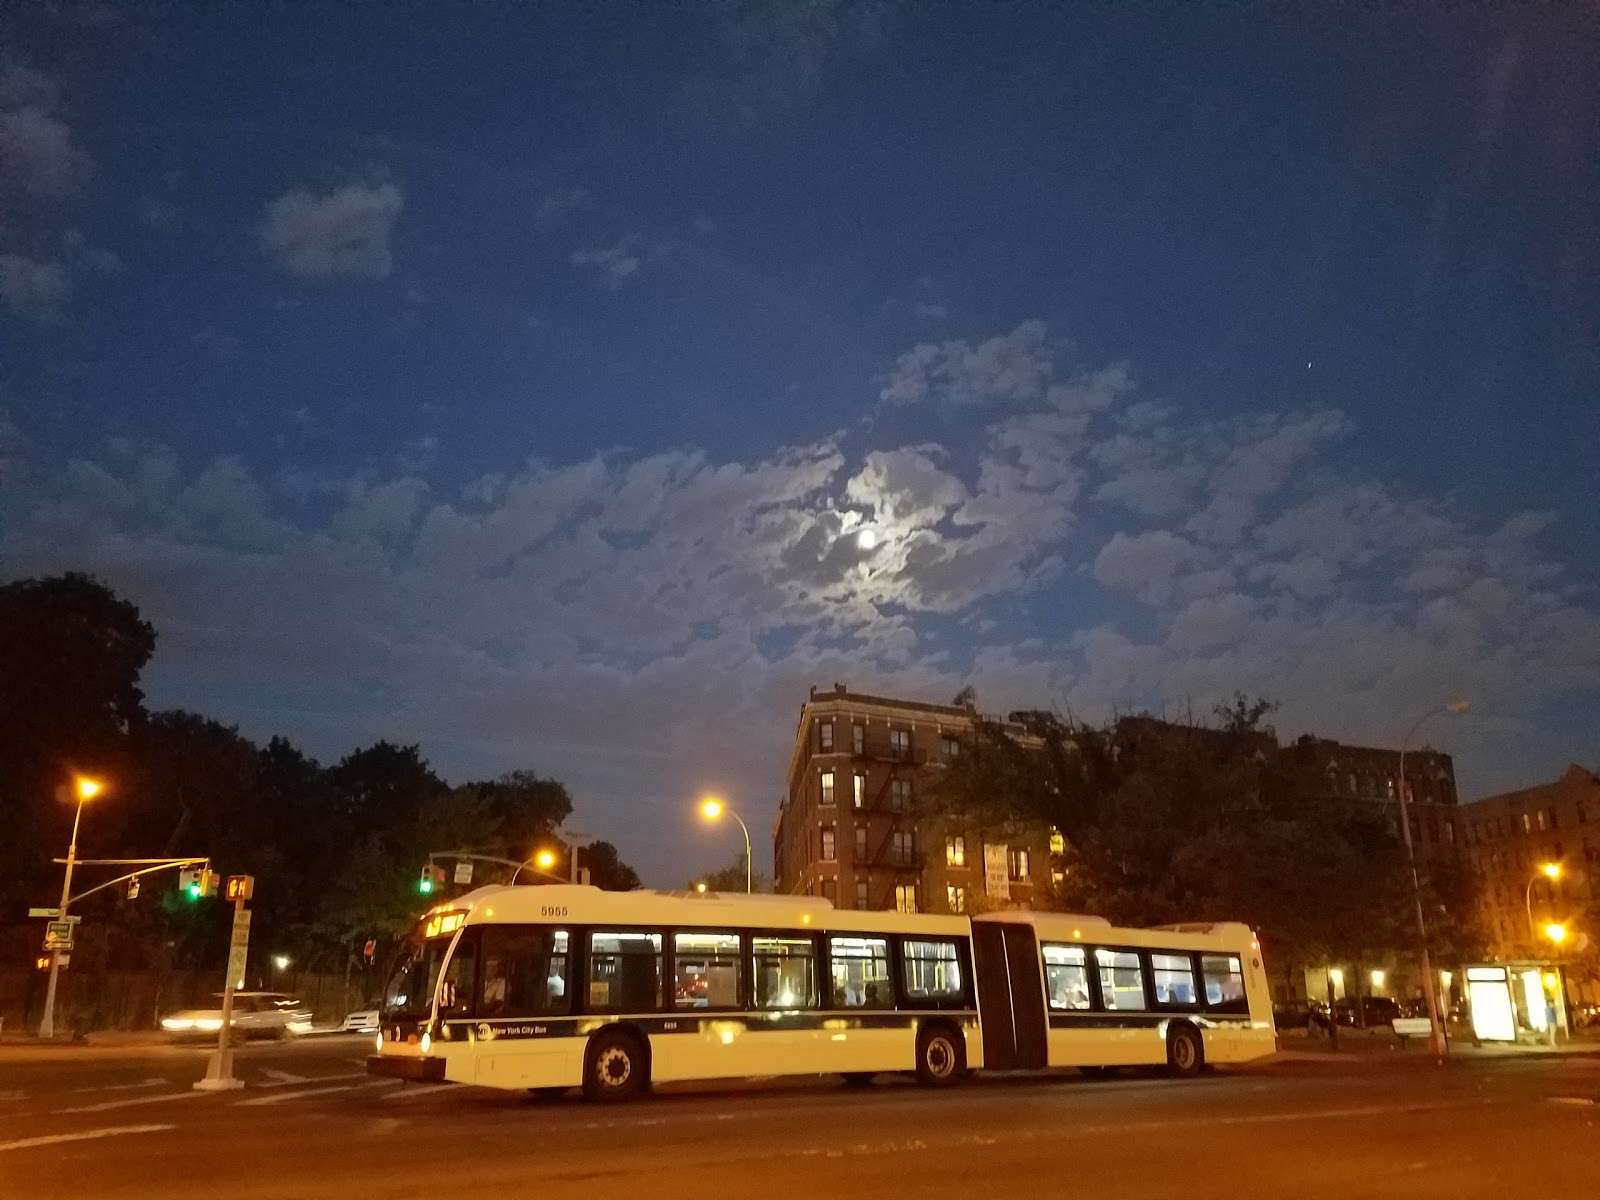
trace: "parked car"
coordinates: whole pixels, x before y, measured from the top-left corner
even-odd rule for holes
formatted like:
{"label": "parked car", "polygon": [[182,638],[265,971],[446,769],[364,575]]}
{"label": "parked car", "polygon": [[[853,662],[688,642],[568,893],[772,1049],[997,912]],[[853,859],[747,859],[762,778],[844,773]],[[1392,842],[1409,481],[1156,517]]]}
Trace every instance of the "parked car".
{"label": "parked car", "polygon": [[[237,1037],[286,1037],[302,1035],[311,1031],[312,1011],[299,998],[284,993],[262,992],[235,992],[231,1022]],[[216,1007],[184,1010],[170,1014],[161,1021],[162,1030],[177,1040],[214,1038],[222,1026],[222,996],[219,992]]]}
{"label": "parked car", "polygon": [[[1361,1023],[1371,1027],[1388,1027],[1393,1020],[1402,1015],[1401,1006],[1391,997],[1369,995],[1360,997],[1358,1008],[1357,998],[1346,997],[1336,1001],[1334,1008],[1336,1018],[1341,1026],[1354,1027]],[[1358,1019],[1358,1011],[1364,1019]]]}
{"label": "parked car", "polygon": [[1296,999],[1275,1003],[1273,1009],[1275,1027],[1280,1030],[1308,1028],[1320,1021],[1325,1026],[1326,1006],[1320,1002],[1308,999]]}

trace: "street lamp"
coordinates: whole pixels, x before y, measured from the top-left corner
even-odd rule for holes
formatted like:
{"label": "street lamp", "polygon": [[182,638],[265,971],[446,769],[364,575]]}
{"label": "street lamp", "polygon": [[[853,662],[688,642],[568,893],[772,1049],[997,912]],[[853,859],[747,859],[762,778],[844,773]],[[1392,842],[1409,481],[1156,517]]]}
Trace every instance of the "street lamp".
{"label": "street lamp", "polygon": [[1565,941],[1567,934],[1565,924],[1553,922],[1544,926],[1543,933],[1550,941],[1558,945]]}
{"label": "street lamp", "polygon": [[718,797],[708,796],[702,800],[700,812],[707,821],[717,821],[725,814],[737,821],[743,833],[745,842],[746,873],[747,895],[753,891],[753,877],[751,844],[748,829],[742,819]]}
{"label": "street lamp", "polygon": [[[97,780],[79,776],[74,781],[73,791],[77,797],[74,820],[65,867],[64,882],[56,920],[65,920],[70,899],[70,888],[75,861],[77,840],[83,804],[102,791],[103,785]],[[60,950],[52,950],[44,1009],[39,1031],[39,1038],[53,1038],[53,1014],[61,960]]]}
{"label": "street lamp", "polygon": [[[1535,928],[1531,907],[1531,888],[1543,877],[1553,882],[1561,878],[1562,868],[1558,862],[1547,862],[1542,864],[1538,873],[1531,877],[1525,890],[1525,903],[1530,939],[1536,941]],[[1560,937],[1551,940],[1560,941]]]}
{"label": "street lamp", "polygon": [[1435,982],[1430,962],[1425,916],[1408,812],[1408,790],[1404,769],[1406,752],[1411,739],[1426,721],[1442,713],[1463,714],[1469,711],[1469,702],[1463,700],[1429,710],[1415,721],[1402,740],[1399,756],[1397,785],[1400,809],[1400,818],[1412,884],[1425,1000],[1430,1020],[1430,1050],[1441,1060],[1447,1050],[1439,1008],[1436,1002]]}

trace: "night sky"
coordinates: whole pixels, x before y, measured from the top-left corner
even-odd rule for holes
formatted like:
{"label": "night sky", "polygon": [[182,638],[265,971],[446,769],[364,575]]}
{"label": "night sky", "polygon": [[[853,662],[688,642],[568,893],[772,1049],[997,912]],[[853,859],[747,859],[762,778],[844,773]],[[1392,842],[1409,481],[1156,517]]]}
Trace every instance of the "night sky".
{"label": "night sky", "polygon": [[738,831],[699,824],[693,798],[716,788],[747,818],[763,865],[799,707],[814,683],[945,701],[970,683],[986,711],[1055,706],[1094,721],[1127,709],[1201,715],[1237,690],[1278,700],[1277,730],[1389,745],[1429,706],[1468,697],[1474,713],[1429,726],[1469,798],[1600,760],[1600,25],[1592,5],[1330,6],[1323,17],[1230,5],[842,5],[792,5],[183,5],[5,6],[0,37],[0,579],[88,569],[140,606],[161,636],[145,681],[152,706],[190,708],[333,759],[375,738],[415,743],[452,781],[529,767],[569,783],[581,831],[613,839],[652,884],[676,885],[737,855]]}

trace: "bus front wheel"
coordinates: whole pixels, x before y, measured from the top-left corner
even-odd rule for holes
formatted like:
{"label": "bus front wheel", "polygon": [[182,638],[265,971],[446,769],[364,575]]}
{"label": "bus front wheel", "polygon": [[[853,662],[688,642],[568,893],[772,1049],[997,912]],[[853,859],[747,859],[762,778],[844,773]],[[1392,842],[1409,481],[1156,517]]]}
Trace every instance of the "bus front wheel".
{"label": "bus front wheel", "polygon": [[1189,1077],[1199,1072],[1204,1062],[1203,1043],[1199,1032],[1189,1025],[1176,1025],[1169,1030],[1167,1041],[1167,1056],[1169,1073],[1177,1077]]}
{"label": "bus front wheel", "polygon": [[957,1083],[962,1077],[966,1070],[964,1044],[961,1036],[942,1024],[924,1029],[918,1039],[916,1073],[919,1081],[927,1086],[942,1087]]}
{"label": "bus front wheel", "polygon": [[623,1030],[609,1030],[596,1035],[590,1042],[586,1056],[583,1091],[588,1100],[614,1102],[631,1098],[647,1085],[648,1068],[645,1051],[638,1038]]}

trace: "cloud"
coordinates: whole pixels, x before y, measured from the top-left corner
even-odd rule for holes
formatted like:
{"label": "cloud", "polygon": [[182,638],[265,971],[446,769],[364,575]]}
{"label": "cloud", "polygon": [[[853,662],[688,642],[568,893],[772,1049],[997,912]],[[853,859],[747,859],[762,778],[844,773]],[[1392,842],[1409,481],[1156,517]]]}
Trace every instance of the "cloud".
{"label": "cloud", "polygon": [[715,47],[698,59],[712,65],[688,84],[685,92],[692,106],[716,126],[740,135],[785,118],[809,101],[821,88],[825,78],[838,62],[875,40],[879,15],[874,5],[844,0],[725,0],[713,8]]}
{"label": "cloud", "polygon": [[72,133],[61,112],[61,91],[58,79],[9,54],[0,58],[0,195],[9,192],[34,199],[53,197],[69,190],[90,168],[89,158],[74,143]]}
{"label": "cloud", "polygon": [[393,267],[389,238],[403,206],[403,193],[393,182],[351,183],[320,196],[304,190],[292,191],[268,203],[255,233],[273,268],[301,280],[314,281],[388,278]]}
{"label": "cloud", "polygon": [[911,309],[915,315],[922,318],[932,320],[944,320],[950,315],[948,309],[944,304],[924,302],[914,302]]}
{"label": "cloud", "polygon": [[12,312],[41,321],[49,321],[59,316],[61,308],[70,290],[70,282],[66,271],[60,262],[35,260],[23,255],[0,253],[0,297]]}
{"label": "cloud", "polygon": [[[284,731],[327,755],[379,736],[416,740],[454,777],[533,764],[572,783],[585,809],[661,882],[680,879],[701,849],[682,822],[682,797],[716,785],[748,795],[755,814],[779,786],[796,708],[809,684],[841,679],[861,688],[941,700],[969,681],[994,709],[1067,703],[1089,720],[1126,707],[1201,711],[1238,689],[1283,701],[1278,727],[1388,744],[1399,718],[1461,693],[1497,717],[1454,746],[1464,785],[1551,770],[1547,758],[1581,753],[1600,694],[1600,607],[1593,586],[1548,555],[1549,514],[1511,513],[1482,526],[1347,467],[1339,447],[1360,434],[1337,412],[1281,413],[1217,421],[1140,398],[1125,367],[1085,370],[1064,362],[1044,327],[1030,324],[993,354],[980,342],[935,345],[925,401],[956,387],[990,399],[961,406],[974,431],[957,444],[858,445],[845,435],[732,460],[694,449],[528,461],[465,481],[444,477],[426,445],[391,455],[388,466],[325,481],[255,469],[228,458],[189,463],[167,446],[121,439],[66,464],[16,466],[0,556],[14,574],[92,569],[144,608],[163,635],[150,686],[159,703],[206,703],[256,735]],[[1133,471],[1160,504],[1131,505],[1115,485]]]}
{"label": "cloud", "polygon": [[620,287],[640,269],[641,261],[637,254],[630,253],[623,242],[610,246],[576,251],[571,254],[570,261],[578,267],[597,267],[610,286],[614,288]]}

